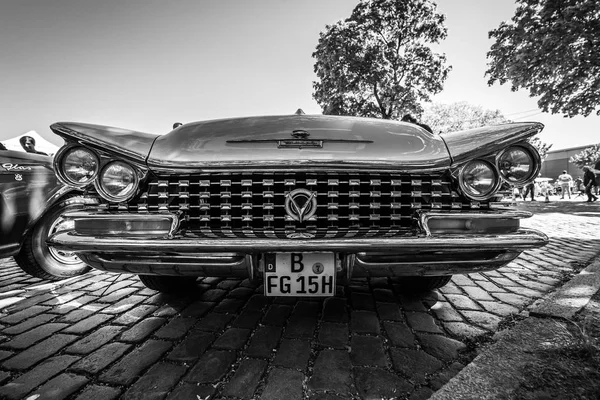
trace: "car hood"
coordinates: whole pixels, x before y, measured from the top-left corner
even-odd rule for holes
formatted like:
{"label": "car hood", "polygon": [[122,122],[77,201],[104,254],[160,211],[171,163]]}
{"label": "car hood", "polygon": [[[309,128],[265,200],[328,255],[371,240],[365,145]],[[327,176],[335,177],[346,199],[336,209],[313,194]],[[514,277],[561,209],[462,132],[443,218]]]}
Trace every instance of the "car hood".
{"label": "car hood", "polygon": [[432,135],[419,126],[395,121],[350,117],[311,115],[287,115],[215,120],[186,124],[159,138],[155,142],[147,161],[150,168],[182,168],[189,169],[238,166],[275,167],[319,165],[389,167],[412,169],[417,168],[446,168],[450,163],[450,158],[444,142],[440,137]]}

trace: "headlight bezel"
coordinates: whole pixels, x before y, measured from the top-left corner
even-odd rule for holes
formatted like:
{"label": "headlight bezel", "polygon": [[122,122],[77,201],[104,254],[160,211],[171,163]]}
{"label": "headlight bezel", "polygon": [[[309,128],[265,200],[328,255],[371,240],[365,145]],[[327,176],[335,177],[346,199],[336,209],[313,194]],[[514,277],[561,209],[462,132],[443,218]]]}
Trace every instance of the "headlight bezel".
{"label": "headlight bezel", "polygon": [[[67,146],[60,148],[54,158],[53,165],[54,163],[54,169],[59,180],[66,185],[72,187],[82,189],[92,184],[96,179],[102,167],[100,157],[95,151],[87,147],[79,145]],[[86,182],[78,182],[74,181],[68,177],[64,163],[66,157],[71,153],[78,150],[83,150],[90,154],[94,158],[96,166],[95,170],[91,177]]]}
{"label": "headlight bezel", "polygon": [[[479,158],[468,161],[459,168],[458,175],[459,187],[465,196],[470,199],[478,201],[483,201],[494,197],[500,188],[501,184],[500,174],[495,164],[485,159]],[[494,181],[489,190],[482,194],[473,193],[470,187],[465,180],[465,173],[468,166],[475,162],[486,164],[491,172],[492,172]]]}
{"label": "headlight bezel", "polygon": [[[495,158],[495,165],[501,180],[512,186],[522,186],[534,180],[538,175],[541,169],[541,158],[537,150],[530,144],[526,142],[511,145],[497,154]],[[529,155],[533,168],[526,177],[516,181],[512,181],[502,173],[501,162],[502,157],[508,152],[513,150],[518,149],[522,150]]]}
{"label": "headlight bezel", "polygon": [[[103,164],[94,181],[94,186],[99,195],[109,202],[117,203],[124,202],[132,198],[138,191],[140,179],[138,171],[136,167],[125,161],[119,160],[112,160],[104,164]],[[103,176],[106,170],[116,164],[122,164],[131,169],[132,173],[133,181],[132,187],[126,195],[116,196],[108,192],[104,186],[103,181]]]}

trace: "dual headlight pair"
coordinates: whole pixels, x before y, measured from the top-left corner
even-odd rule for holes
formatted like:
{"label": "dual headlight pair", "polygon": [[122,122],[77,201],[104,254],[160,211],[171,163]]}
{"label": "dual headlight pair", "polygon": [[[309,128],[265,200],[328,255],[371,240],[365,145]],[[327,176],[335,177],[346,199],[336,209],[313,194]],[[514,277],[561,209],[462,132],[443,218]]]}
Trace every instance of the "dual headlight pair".
{"label": "dual headlight pair", "polygon": [[495,160],[479,159],[468,162],[461,169],[459,173],[459,184],[465,195],[475,200],[486,200],[493,196],[498,190],[503,182],[516,186],[522,185],[533,180],[538,173],[541,162],[538,152],[531,146],[527,144],[521,144],[507,148],[496,156]]}
{"label": "dual headlight pair", "polygon": [[93,182],[99,194],[108,201],[115,202],[119,202],[126,201],[134,195],[138,186],[138,175],[136,170],[132,166],[125,162],[119,161],[112,161],[107,163],[101,167],[99,157],[93,152],[83,147],[71,147],[64,152],[59,152],[55,160],[55,168],[59,176],[66,184],[76,187],[84,187]]}

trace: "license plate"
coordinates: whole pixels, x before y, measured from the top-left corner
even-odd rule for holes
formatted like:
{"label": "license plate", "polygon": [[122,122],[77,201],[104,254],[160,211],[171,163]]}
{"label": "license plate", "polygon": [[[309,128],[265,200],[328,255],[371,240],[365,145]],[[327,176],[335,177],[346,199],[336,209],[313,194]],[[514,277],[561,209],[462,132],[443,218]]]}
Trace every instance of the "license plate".
{"label": "license plate", "polygon": [[265,296],[299,296],[322,297],[333,296],[335,292],[335,253],[277,253],[277,254],[265,254],[264,277]]}

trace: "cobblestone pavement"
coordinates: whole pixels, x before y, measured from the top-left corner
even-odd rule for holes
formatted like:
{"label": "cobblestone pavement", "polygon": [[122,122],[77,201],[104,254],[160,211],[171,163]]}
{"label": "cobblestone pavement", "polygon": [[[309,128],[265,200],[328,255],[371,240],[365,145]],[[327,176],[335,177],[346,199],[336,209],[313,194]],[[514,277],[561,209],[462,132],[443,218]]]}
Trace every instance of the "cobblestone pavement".
{"label": "cobblestone pavement", "polygon": [[510,325],[510,321],[527,313],[527,308],[585,266],[599,252],[600,205],[565,201],[548,203],[519,203],[519,207],[537,212],[524,225],[545,231],[552,238],[548,247],[527,252],[506,267],[493,272],[454,277],[450,285],[419,298],[404,295],[397,284],[387,279],[355,280],[335,297],[324,300],[267,298],[261,294],[262,288],[240,279],[201,279],[196,293],[185,297],[166,296],[145,288],[136,277],[95,272],[56,284],[47,284],[22,273],[11,258],[0,260],[0,398],[15,399],[38,395],[38,399],[50,398],[93,399],[176,399],[251,398],[274,399],[399,398],[426,399],[473,359],[478,345],[489,340],[493,333]]}

